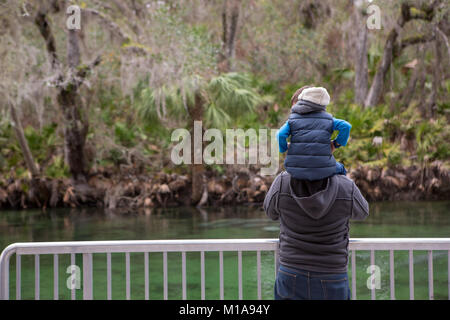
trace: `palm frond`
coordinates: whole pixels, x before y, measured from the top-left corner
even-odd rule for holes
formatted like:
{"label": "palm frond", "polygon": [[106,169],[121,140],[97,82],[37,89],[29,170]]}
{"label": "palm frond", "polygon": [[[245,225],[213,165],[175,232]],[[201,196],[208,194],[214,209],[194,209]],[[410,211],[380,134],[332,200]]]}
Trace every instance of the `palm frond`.
{"label": "palm frond", "polygon": [[156,102],[154,92],[151,88],[144,88],[137,96],[135,103],[139,117],[143,119],[148,124],[155,124],[160,122],[160,118],[158,117],[158,113],[156,109]]}
{"label": "palm frond", "polygon": [[238,117],[244,113],[250,112],[254,112],[255,108],[262,100],[257,92],[251,87],[251,79],[244,74],[234,73],[227,73],[214,78],[210,82],[207,89],[209,93],[209,96],[213,104],[226,111],[230,116],[234,118]]}
{"label": "palm frond", "polygon": [[216,105],[217,104],[211,103],[206,109],[205,114],[205,118],[207,126],[215,128],[224,129],[229,125],[231,121],[231,117],[226,113],[226,111]]}
{"label": "palm frond", "polygon": [[162,86],[164,87],[156,89],[148,88],[142,89],[135,100],[135,104],[140,118],[141,118],[149,125],[153,125],[171,119],[179,119],[185,116],[186,113],[180,88]]}

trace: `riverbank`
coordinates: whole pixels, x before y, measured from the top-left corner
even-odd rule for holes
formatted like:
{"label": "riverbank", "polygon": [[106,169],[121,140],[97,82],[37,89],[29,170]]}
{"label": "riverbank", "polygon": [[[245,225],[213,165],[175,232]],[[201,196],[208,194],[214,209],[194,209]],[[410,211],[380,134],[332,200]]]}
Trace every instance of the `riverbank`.
{"label": "riverbank", "polygon": [[[145,208],[186,206],[191,204],[191,182],[189,176],[185,175],[160,173],[152,176],[146,175],[121,175],[113,176],[104,170],[92,174],[86,185],[73,185],[69,179],[52,179],[44,178],[33,181],[26,179],[16,179],[0,180],[0,209],[14,209],[64,207],[68,207],[129,208]],[[443,166],[442,162],[437,161],[424,168],[414,166],[408,167],[386,168],[368,167],[362,166],[349,170],[348,176],[354,180],[366,198],[370,201],[393,201],[406,200],[410,201],[427,200],[446,200],[450,191],[450,171]],[[233,175],[216,176],[211,172],[206,173],[207,182],[202,201],[207,206],[251,204],[261,204],[275,176],[265,177],[260,176],[245,168]]]}

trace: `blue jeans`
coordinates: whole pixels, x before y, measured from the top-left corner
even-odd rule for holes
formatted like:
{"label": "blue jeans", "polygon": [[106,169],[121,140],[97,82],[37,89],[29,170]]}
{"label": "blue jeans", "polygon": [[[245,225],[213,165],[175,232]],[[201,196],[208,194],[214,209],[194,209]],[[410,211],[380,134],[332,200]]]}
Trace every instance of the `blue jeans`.
{"label": "blue jeans", "polygon": [[274,288],[275,300],[350,300],[350,291],[347,273],[333,274],[318,272],[312,272],[304,270],[290,268],[280,265],[277,275]]}
{"label": "blue jeans", "polygon": [[343,164],[339,162],[336,162],[336,174],[346,175],[347,173],[347,172]]}

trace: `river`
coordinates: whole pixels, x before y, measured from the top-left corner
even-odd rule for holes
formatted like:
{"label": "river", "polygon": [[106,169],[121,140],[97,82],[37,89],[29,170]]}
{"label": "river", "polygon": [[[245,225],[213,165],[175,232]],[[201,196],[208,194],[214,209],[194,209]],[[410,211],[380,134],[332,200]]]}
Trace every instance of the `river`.
{"label": "river", "polygon": [[[52,241],[183,239],[244,238],[277,238],[279,230],[278,222],[269,221],[260,207],[242,207],[208,208],[200,211],[194,208],[152,209],[135,212],[88,209],[49,209],[44,212],[39,210],[7,211],[0,212],[0,250],[13,242]],[[434,202],[397,202],[371,203],[370,217],[364,221],[355,221],[351,223],[350,237],[450,237],[450,201]],[[435,299],[448,299],[447,252],[434,251],[434,283]],[[428,299],[427,253],[422,251],[414,251],[415,299]],[[409,282],[407,252],[396,251],[395,256],[396,299],[409,299]],[[187,253],[187,299],[200,299],[200,258],[198,253]],[[243,253],[243,269],[244,299],[256,299],[256,252]],[[206,299],[219,299],[219,276],[218,253],[206,253]],[[237,253],[224,252],[225,299],[237,299]],[[112,254],[112,283],[113,299],[125,299],[125,254]],[[181,299],[181,253],[168,253],[169,299]],[[131,254],[131,299],[144,299],[144,287],[143,254]],[[162,254],[153,252],[150,256],[150,299],[159,299],[163,298],[162,267]],[[41,299],[53,299],[53,256],[41,256],[40,278]],[[94,298],[106,299],[106,254],[95,254],[94,259]],[[369,275],[365,272],[369,264],[369,252],[361,251],[357,253],[357,299],[370,299],[370,290],[365,286]],[[273,299],[274,266],[273,253],[262,253],[262,285],[263,299]],[[34,299],[34,257],[22,256],[22,299]],[[389,263],[388,252],[376,252],[375,262],[381,269],[381,288],[375,292],[377,299],[389,299]],[[59,260],[59,285],[60,299],[70,299],[70,291],[66,286],[66,269],[69,265],[69,256],[61,256]],[[15,298],[15,257],[11,260],[10,297]],[[82,290],[77,290],[77,299],[82,299]],[[81,255],[77,255],[76,263],[81,265]]]}

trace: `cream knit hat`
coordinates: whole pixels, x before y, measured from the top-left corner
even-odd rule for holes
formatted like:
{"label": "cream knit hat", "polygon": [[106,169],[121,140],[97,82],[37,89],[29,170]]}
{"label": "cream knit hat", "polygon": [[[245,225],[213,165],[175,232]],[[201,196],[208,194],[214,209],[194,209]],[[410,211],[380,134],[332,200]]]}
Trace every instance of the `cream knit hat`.
{"label": "cream knit hat", "polygon": [[325,106],[329,104],[330,102],[330,97],[326,89],[322,87],[312,87],[314,88],[310,88],[306,89],[299,95],[298,100],[303,100],[313,102],[313,103]]}

